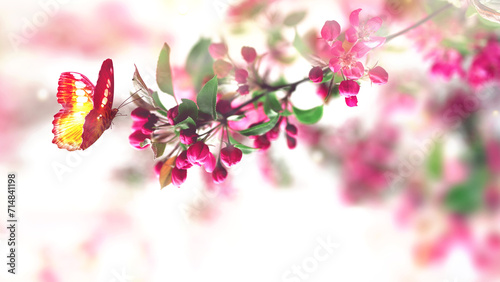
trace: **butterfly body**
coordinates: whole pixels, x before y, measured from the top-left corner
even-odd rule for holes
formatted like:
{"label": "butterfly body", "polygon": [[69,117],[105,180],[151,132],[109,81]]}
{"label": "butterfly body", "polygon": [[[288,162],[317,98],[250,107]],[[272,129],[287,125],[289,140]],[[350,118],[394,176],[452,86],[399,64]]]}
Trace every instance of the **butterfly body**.
{"label": "butterfly body", "polygon": [[58,101],[63,107],[54,117],[53,123],[54,127],[52,131],[54,135],[52,142],[62,149],[66,149],[70,151],[79,150],[84,150],[90,146],[110,127],[112,122],[119,109],[112,109],[114,90],[114,80],[113,65],[111,60],[107,59],[102,64],[98,79],[95,87],[85,75],[74,72],[66,72],[62,73],[59,79],[59,83],[57,95]]}

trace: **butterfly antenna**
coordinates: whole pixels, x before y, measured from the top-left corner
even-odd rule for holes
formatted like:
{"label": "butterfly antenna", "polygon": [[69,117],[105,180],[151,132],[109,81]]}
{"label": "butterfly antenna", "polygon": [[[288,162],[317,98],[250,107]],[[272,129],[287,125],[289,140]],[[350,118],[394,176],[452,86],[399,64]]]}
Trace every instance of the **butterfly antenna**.
{"label": "butterfly antenna", "polygon": [[138,90],[124,100],[118,107],[118,109],[119,109],[124,106],[130,103],[131,102],[133,102],[137,100],[137,99],[141,99],[141,96],[139,96],[139,98],[133,100],[128,102],[128,103],[126,103],[127,101],[128,100],[136,95],[140,90],[140,89]]}

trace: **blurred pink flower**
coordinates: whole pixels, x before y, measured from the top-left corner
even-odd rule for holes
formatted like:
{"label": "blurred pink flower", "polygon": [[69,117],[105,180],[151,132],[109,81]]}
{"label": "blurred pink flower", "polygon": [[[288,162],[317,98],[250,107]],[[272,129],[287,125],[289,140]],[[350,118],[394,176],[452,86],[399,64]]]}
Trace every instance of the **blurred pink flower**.
{"label": "blurred pink flower", "polygon": [[465,77],[465,72],[462,67],[462,56],[457,50],[453,49],[446,49],[444,50],[438,50],[434,51],[431,57],[433,57],[433,63],[431,67],[431,73],[433,76],[440,77],[444,78],[445,80],[449,80],[456,74],[460,77]]}
{"label": "blurred pink flower", "polygon": [[477,87],[482,86],[483,84],[492,80],[500,78],[500,43],[493,39],[488,41],[487,45],[479,51],[474,58],[470,68],[468,71],[468,80],[472,87]]}
{"label": "blurred pink flower", "polygon": [[358,40],[363,42],[367,46],[370,48],[375,48],[381,45],[386,41],[384,37],[371,36],[382,26],[382,19],[378,17],[374,17],[366,21],[360,22],[359,18],[359,14],[362,9],[357,9],[351,13],[349,18],[351,27],[346,30],[345,35],[347,41],[353,43],[357,42]]}

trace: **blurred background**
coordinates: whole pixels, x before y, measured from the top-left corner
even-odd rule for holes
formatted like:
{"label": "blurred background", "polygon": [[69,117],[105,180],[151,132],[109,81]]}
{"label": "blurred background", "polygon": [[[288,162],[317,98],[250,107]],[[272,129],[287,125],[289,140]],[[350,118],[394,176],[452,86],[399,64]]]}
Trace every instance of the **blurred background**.
{"label": "blurred background", "polygon": [[[369,65],[382,65],[389,74],[389,83],[383,86],[362,85],[358,107],[349,109],[341,98],[330,99],[319,124],[299,127],[298,147],[290,151],[283,136],[266,151],[244,156],[225,183],[216,187],[200,168],[193,168],[181,189],[171,186],[160,190],[153,168],[155,164],[151,150],[138,151],[127,142],[131,131],[130,104],[119,111],[128,116],[115,118],[112,126],[89,150],[68,152],[51,143],[53,115],[61,108],[56,99],[58,75],[66,71],[81,72],[95,84],[102,60],[112,57],[115,71],[115,107],[130,95],[135,64],[148,85],[156,86],[154,78],[158,56],[164,41],[170,45],[176,93],[190,92],[189,77],[183,68],[191,47],[202,38],[227,43],[231,57],[241,60],[240,47],[253,46],[259,54],[267,53],[273,76],[295,81],[306,77],[312,65],[291,46],[296,33],[314,41],[325,21],[335,19],[346,29],[352,9],[363,8],[362,17],[380,16],[385,22],[379,34],[386,37],[416,22],[448,1],[391,0],[309,1],[212,0],[154,1],[41,0],[37,1],[0,3],[0,168],[4,184],[10,172],[17,173],[17,275],[7,274],[7,184],[1,191],[0,248],[3,262],[0,281],[100,281],[105,282],[160,281],[500,281],[500,110],[497,84],[500,79],[500,47],[495,45],[498,26],[483,19],[467,6],[449,9],[434,20],[390,42],[368,57]],[[306,108],[322,104],[321,87],[308,82],[298,87],[292,102]],[[305,17],[296,27],[283,25],[283,18],[296,11],[305,12]]]}

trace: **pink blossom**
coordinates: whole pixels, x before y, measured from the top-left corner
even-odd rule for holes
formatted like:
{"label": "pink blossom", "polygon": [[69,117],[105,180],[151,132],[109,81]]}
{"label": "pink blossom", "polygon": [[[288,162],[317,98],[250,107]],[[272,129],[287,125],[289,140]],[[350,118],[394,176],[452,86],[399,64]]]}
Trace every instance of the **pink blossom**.
{"label": "pink blossom", "polygon": [[172,170],[171,175],[172,184],[178,187],[180,187],[185,181],[187,177],[187,170],[183,169],[180,169],[176,167],[175,166]]}
{"label": "pink blossom", "polygon": [[363,43],[370,48],[375,48],[381,45],[385,42],[385,38],[381,37],[371,36],[382,26],[382,19],[378,17],[372,18],[364,22],[360,22],[359,17],[359,13],[361,12],[361,8],[353,11],[350,15],[349,20],[350,18],[351,27],[345,32],[346,40],[352,43],[359,41],[365,42]]}
{"label": "pink blossom", "polygon": [[187,155],[187,150],[184,150],[182,153],[177,156],[175,166],[180,169],[187,169],[191,167],[192,167],[192,165],[190,161],[188,160]]}
{"label": "pink blossom", "polygon": [[231,145],[221,149],[220,154],[221,160],[224,165],[228,167],[235,165],[241,161],[242,157],[242,151],[234,146]]}
{"label": "pink blossom", "polygon": [[352,107],[356,107],[358,102],[358,100],[356,96],[349,96],[351,97],[346,97],[345,100],[347,106]]}
{"label": "pink blossom", "polygon": [[187,157],[190,163],[193,164],[200,165],[204,164],[207,157],[210,152],[208,147],[204,142],[200,141],[199,141],[189,147],[187,151]]}
{"label": "pink blossom", "polygon": [[468,73],[468,80],[470,84],[474,87],[478,87],[491,80],[500,78],[500,44],[494,40],[490,40],[487,44],[474,58],[471,66]]}
{"label": "pink blossom", "polygon": [[224,182],[227,177],[227,171],[219,162],[215,168],[212,173],[212,179],[214,183],[219,184],[223,182]]}
{"label": "pink blossom", "polygon": [[338,22],[337,22],[333,20],[331,21],[326,21],[324,25],[321,30],[321,35],[324,40],[328,41],[332,41],[336,39],[339,35],[341,31],[341,28]]}
{"label": "pink blossom", "polygon": [[462,77],[466,74],[462,68],[462,55],[457,51],[453,49],[449,49],[444,51],[436,52],[433,64],[431,67],[431,73],[432,75],[441,77],[447,80],[451,79],[454,74],[457,74]]}
{"label": "pink blossom", "polygon": [[204,164],[205,171],[209,173],[212,173],[214,169],[216,164],[216,160],[214,156],[211,152],[209,152]]}
{"label": "pink blossom", "polygon": [[231,70],[233,66],[232,64],[221,59],[217,59],[213,64],[213,69],[218,78],[223,78],[227,76]]}
{"label": "pink blossom", "polygon": [[288,123],[285,130],[286,130],[287,134],[291,136],[296,136],[298,131],[296,126],[290,123]]}
{"label": "pink blossom", "polygon": [[295,137],[291,136],[288,134],[286,134],[287,145],[289,149],[294,149],[296,147],[297,143],[297,141]]}
{"label": "pink blossom", "polygon": [[243,46],[241,50],[241,53],[244,59],[247,63],[252,63],[256,59],[257,53],[256,55],[256,50],[252,47]]}
{"label": "pink blossom", "polygon": [[323,79],[323,71],[321,67],[314,67],[310,70],[309,74],[309,78],[312,82],[317,83],[321,82]]}
{"label": "pink blossom", "polygon": [[342,42],[337,41],[333,43],[331,50],[332,57],[329,62],[329,66],[332,72],[336,73],[342,71],[343,75],[347,78],[356,80],[362,77],[364,73],[364,67],[362,63],[357,60],[361,58],[371,49],[365,45],[361,42],[359,42],[354,45],[348,50],[346,51],[343,46]]}
{"label": "pink blossom", "polygon": [[360,87],[358,83],[352,80],[345,80],[340,83],[339,88],[340,95],[345,97],[347,98],[352,96],[356,96],[359,93]]}
{"label": "pink blossom", "polygon": [[228,51],[228,50],[227,46],[223,43],[211,43],[209,47],[209,52],[213,59],[221,59],[225,57]]}
{"label": "pink blossom", "polygon": [[386,84],[388,80],[388,73],[382,67],[378,66],[369,71],[369,77],[372,82],[372,83],[382,85],[382,84]]}
{"label": "pink blossom", "polygon": [[248,74],[247,70],[243,69],[236,69],[235,72],[235,80],[239,83],[243,84],[247,82]]}

